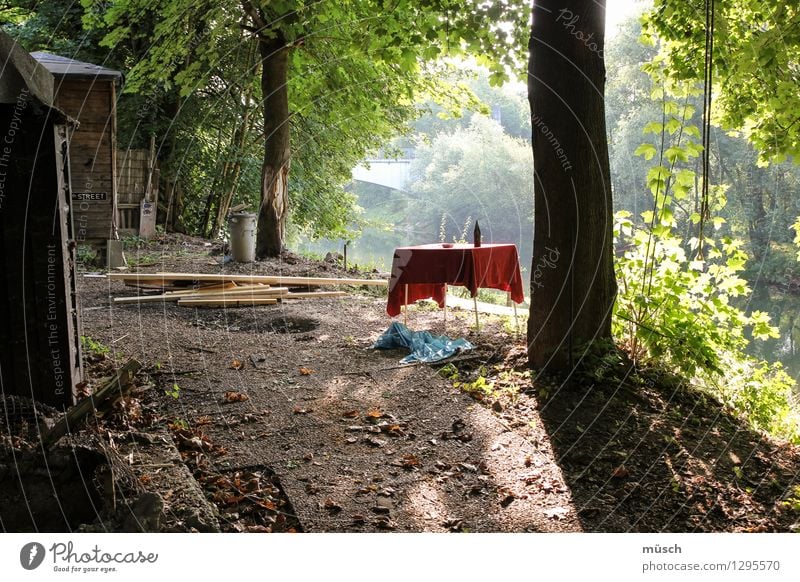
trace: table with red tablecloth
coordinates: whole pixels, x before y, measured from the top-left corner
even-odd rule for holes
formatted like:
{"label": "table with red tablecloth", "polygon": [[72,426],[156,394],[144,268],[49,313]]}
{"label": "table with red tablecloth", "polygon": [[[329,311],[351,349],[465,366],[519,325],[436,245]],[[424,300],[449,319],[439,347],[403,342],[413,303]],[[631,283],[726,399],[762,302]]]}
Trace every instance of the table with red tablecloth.
{"label": "table with red tablecloth", "polygon": [[420,299],[432,298],[443,308],[445,304],[446,285],[457,285],[466,287],[474,298],[480,288],[489,288],[509,292],[513,301],[521,304],[524,300],[524,295],[517,248],[514,244],[487,243],[477,247],[471,244],[455,244],[448,246],[440,243],[396,248],[394,253],[387,306],[387,313],[392,317],[400,314],[403,304],[410,304]]}

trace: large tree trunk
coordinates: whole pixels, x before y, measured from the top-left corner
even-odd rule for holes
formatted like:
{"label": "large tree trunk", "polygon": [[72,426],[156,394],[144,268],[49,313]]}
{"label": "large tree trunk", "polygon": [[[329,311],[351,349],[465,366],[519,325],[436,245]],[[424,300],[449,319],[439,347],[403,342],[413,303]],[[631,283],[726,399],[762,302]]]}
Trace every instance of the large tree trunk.
{"label": "large tree trunk", "polygon": [[532,122],[535,186],[534,248],[531,275],[531,305],[528,329],[528,352],[531,365],[540,369],[564,372],[572,360],[570,349],[611,338],[611,318],[616,289],[613,267],[613,215],[604,105],[605,66],[603,56],[604,40],[605,0],[536,0],[531,38],[528,85]]}
{"label": "large tree trunk", "polygon": [[262,173],[261,202],[259,213],[256,252],[257,258],[276,257],[280,255],[283,245],[288,205],[288,180],[290,157],[289,113],[287,83],[288,77],[289,51],[279,34],[277,39],[260,39],[260,51],[262,62],[262,77],[261,81],[264,111],[265,151]]}

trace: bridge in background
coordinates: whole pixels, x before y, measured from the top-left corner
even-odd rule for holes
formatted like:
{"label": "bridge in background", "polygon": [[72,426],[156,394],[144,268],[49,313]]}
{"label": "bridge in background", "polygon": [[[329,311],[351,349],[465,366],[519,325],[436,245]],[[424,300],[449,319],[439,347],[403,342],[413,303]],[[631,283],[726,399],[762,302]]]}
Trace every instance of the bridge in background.
{"label": "bridge in background", "polygon": [[353,169],[352,179],[404,191],[410,180],[410,168],[412,160],[410,147],[408,151],[404,152],[405,156],[398,158],[386,158],[382,157],[365,160],[362,164]]}

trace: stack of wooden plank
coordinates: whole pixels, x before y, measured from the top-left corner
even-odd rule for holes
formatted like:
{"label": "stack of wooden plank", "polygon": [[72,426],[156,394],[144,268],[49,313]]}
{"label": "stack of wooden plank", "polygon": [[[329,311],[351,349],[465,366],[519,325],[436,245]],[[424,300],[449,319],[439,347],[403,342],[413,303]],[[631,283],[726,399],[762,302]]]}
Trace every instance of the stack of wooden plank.
{"label": "stack of wooden plank", "polygon": [[348,294],[344,291],[319,291],[318,287],[339,286],[360,286],[364,285],[387,286],[388,282],[383,279],[364,279],[276,276],[186,273],[112,273],[108,277],[144,291],[156,291],[153,293],[114,298],[114,304],[157,302],[174,302],[183,307],[231,307],[275,304],[284,300],[340,297]]}

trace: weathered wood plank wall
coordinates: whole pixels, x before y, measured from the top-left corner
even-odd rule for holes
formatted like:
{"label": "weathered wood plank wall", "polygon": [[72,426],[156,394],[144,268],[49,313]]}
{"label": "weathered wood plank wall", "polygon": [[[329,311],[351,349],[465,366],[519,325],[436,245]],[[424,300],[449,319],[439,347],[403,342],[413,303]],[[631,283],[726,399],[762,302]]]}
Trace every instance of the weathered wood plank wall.
{"label": "weathered wood plank wall", "polygon": [[116,129],[114,80],[57,79],[55,104],[69,116],[79,121],[79,127],[72,132],[69,145],[75,236],[78,243],[104,241],[114,237],[116,194],[115,137]]}
{"label": "weathered wood plank wall", "polygon": [[5,196],[0,207],[0,308],[0,391],[4,394],[17,394],[59,407],[71,406],[76,398],[76,387],[83,375],[79,346],[80,326],[76,303],[73,256],[69,241],[72,235],[68,213],[67,197],[69,190],[66,178],[66,127],[54,123],[49,110],[31,101],[21,107],[19,103],[0,105],[0,178]]}

